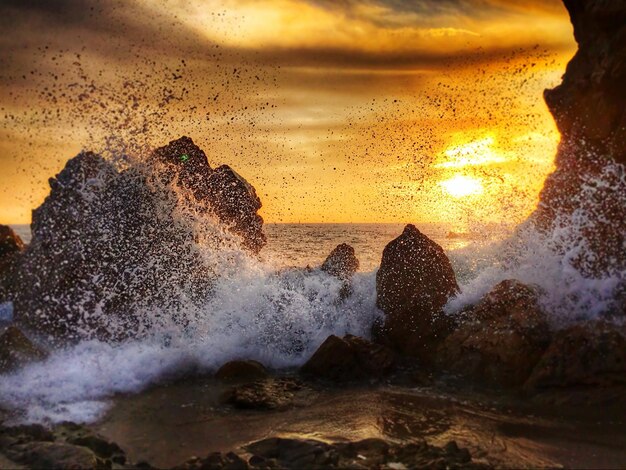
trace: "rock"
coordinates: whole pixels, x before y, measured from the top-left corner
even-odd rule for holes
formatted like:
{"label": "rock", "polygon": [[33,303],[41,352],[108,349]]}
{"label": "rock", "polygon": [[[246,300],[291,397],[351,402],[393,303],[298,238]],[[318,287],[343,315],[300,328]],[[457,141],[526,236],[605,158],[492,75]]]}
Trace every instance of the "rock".
{"label": "rock", "polygon": [[599,388],[617,385],[626,386],[626,328],[603,322],[588,322],[574,325],[559,331],[555,335],[553,340],[535,367],[525,384],[525,390],[536,392],[550,389],[577,388]]}
{"label": "rock", "polygon": [[330,444],[312,439],[291,439],[274,437],[255,442],[246,446],[245,450],[252,455],[249,462],[252,468],[276,468],[295,469],[308,468],[312,469],[335,468],[368,469],[393,468],[464,468],[471,469],[488,468],[487,466],[472,462],[471,456],[466,449],[461,449],[452,441],[442,448],[428,445],[424,441],[405,444],[397,444],[374,438],[354,442]]}
{"label": "rock", "polygon": [[359,268],[359,262],[356,257],[354,248],[347,244],[344,243],[339,245],[331,252],[322,265],[321,270],[341,280],[349,280]]}
{"label": "rock", "polygon": [[43,359],[48,355],[45,352],[37,347],[17,328],[13,326],[9,326],[0,336],[0,373],[8,372],[23,366],[31,362]]}
{"label": "rock", "polygon": [[124,468],[136,468],[127,463],[124,452],[114,443],[109,442],[93,433],[87,428],[68,421],[49,430],[40,425],[29,425],[10,427],[0,427],[0,455],[4,454],[11,461],[36,469],[66,468],[71,469],[88,469],[121,468],[117,466],[122,464]]}
{"label": "rock", "polygon": [[239,409],[251,409],[266,410],[283,409],[291,406],[295,404],[299,394],[305,394],[309,391],[300,381],[288,378],[277,378],[257,381],[233,387],[224,394],[223,401]]}
{"label": "rock", "polygon": [[414,225],[407,225],[401,235],[387,245],[384,249],[380,268],[376,274],[377,306],[385,313],[384,325],[380,332],[391,346],[398,349],[403,353],[419,357],[424,361],[430,361],[437,346],[450,331],[451,325],[447,317],[441,312],[443,307],[451,296],[459,291],[454,272],[449,260],[441,247],[424,235]]}
{"label": "rock", "polygon": [[626,165],[626,48],[626,4],[622,1],[592,0],[563,0],[572,21],[578,50],[568,65],[561,84],[544,93],[545,100],[556,122],[562,138],[555,161],[556,169],[547,179],[541,194],[539,206],[532,219],[540,229],[549,232],[558,230],[562,239],[562,226],[575,231],[562,244],[563,253],[577,253],[572,263],[584,274],[590,276],[603,276],[626,268],[623,248],[626,243],[626,220],[623,216],[625,204],[623,174],[624,166],[617,168],[615,164]]}
{"label": "rock", "polygon": [[30,442],[11,448],[7,453],[7,457],[21,464],[27,465],[30,469],[58,469],[79,470],[103,468],[93,452],[86,448],[63,443],[51,442]]}
{"label": "rock", "polygon": [[12,289],[15,279],[14,269],[19,256],[24,250],[25,246],[20,237],[15,233],[11,227],[4,225],[0,225],[0,303],[8,298],[9,293]]}
{"label": "rock", "polygon": [[213,452],[203,459],[197,458],[190,459],[189,461],[180,466],[174,467],[174,470],[245,470],[251,468],[243,458],[233,452],[223,453],[217,452]]}
{"label": "rock", "polygon": [[234,360],[225,364],[216,372],[215,377],[220,380],[233,381],[253,381],[266,378],[269,376],[267,369],[259,362],[252,360]]}
{"label": "rock", "polygon": [[395,354],[385,346],[372,343],[356,336],[346,335],[343,339],[331,334],[301,369],[302,373],[334,381],[349,381],[365,379],[379,379],[392,371],[395,365]]}
{"label": "rock", "polygon": [[11,227],[4,225],[0,225],[0,264],[5,257],[10,256],[21,253],[24,249],[25,245],[21,239],[14,231]]}
{"label": "rock", "polygon": [[515,387],[523,385],[549,344],[550,332],[545,315],[538,303],[538,294],[536,290],[514,280],[508,280],[500,283],[475,306],[463,312],[460,326],[447,337],[438,350],[437,361],[439,366],[455,373],[492,386]]}
{"label": "rock", "polygon": [[[152,310],[168,312],[181,324],[188,320],[186,310],[181,308],[181,295],[196,304],[205,304],[218,273],[193,247],[200,229],[192,220],[175,214],[190,211],[201,215],[215,212],[231,232],[241,235],[244,244],[255,251],[263,244],[262,220],[255,215],[260,205],[252,187],[230,170],[211,169],[203,152],[188,138],[181,138],[160,149],[143,166],[137,165],[121,170],[113,163],[91,152],[84,152],[69,160],[63,170],[50,180],[51,192],[42,205],[33,212],[32,241],[16,263],[6,298],[13,301],[16,320],[33,330],[64,342],[87,336],[105,340],[123,339],[134,332],[150,330],[154,319],[141,313]],[[229,236],[210,232],[218,248]],[[249,222],[249,232],[244,233],[245,224]]]}
{"label": "rock", "polygon": [[214,170],[208,181],[208,197],[212,208],[222,222],[228,227],[230,231],[240,236],[243,240],[243,245],[254,253],[258,253],[267,241],[262,229],[263,219],[256,213],[261,207],[261,203],[253,187],[242,177],[227,165],[222,165]]}
{"label": "rock", "polygon": [[261,206],[261,202],[252,186],[242,177],[228,166],[223,165],[215,169],[211,168],[203,151],[195,145],[189,137],[184,136],[163,147],[156,149],[153,153],[153,158],[167,164],[169,168],[168,173],[178,175],[178,180],[182,186],[193,193],[197,201],[206,204],[225,226],[233,233],[241,237],[244,247],[257,254],[266,243],[266,238],[263,232],[263,220],[257,213]]}

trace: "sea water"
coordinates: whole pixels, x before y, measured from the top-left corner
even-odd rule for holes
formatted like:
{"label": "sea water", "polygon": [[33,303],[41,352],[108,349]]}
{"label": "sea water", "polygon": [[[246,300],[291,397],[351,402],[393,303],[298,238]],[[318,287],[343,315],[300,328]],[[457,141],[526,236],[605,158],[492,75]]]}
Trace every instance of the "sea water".
{"label": "sea water", "polygon": [[[224,257],[216,257],[223,272],[214,286],[209,300],[201,305],[188,305],[185,327],[173,322],[162,322],[146,334],[113,344],[91,339],[54,351],[46,361],[29,365],[13,373],[0,376],[0,407],[17,412],[17,420],[24,422],[95,421],[106,412],[115,394],[139,392],[156,383],[190,374],[211,372],[227,361],[235,359],[255,359],[274,369],[301,366],[329,334],[342,335],[349,333],[369,337],[371,324],[383,314],[376,307],[375,277],[384,246],[402,232],[403,224],[266,224],[268,243],[260,258],[245,256],[234,257],[236,264],[224,266]],[[577,239],[576,224],[568,220],[560,232],[544,234],[529,225],[515,233],[492,229],[470,234],[449,236],[452,227],[441,224],[415,223],[422,231],[444,247],[454,267],[462,292],[448,303],[445,311],[452,316],[466,305],[474,302],[501,280],[512,278],[538,286],[543,292],[542,301],[556,329],[575,320],[600,317],[611,308],[612,299],[625,275],[620,272],[597,279],[583,276],[573,268],[566,253],[555,248],[566,237]],[[350,243],[362,265],[353,280],[353,293],[348,299],[340,300],[341,282],[317,269],[331,250],[339,243]],[[168,313],[155,306],[153,311],[145,311],[145,315],[168,319]],[[17,226],[17,231],[28,242],[28,228]],[[207,260],[214,258],[214,254],[207,252]],[[585,215],[575,214],[579,221]]]}

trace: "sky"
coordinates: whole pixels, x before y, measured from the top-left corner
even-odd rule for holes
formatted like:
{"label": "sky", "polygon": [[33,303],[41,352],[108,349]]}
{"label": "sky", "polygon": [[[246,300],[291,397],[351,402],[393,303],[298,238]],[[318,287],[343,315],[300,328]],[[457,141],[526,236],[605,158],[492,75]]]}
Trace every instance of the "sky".
{"label": "sky", "polygon": [[507,224],[521,222],[534,208],[543,181],[551,169],[559,135],[541,96],[544,89],[557,85],[576,47],[567,13],[559,0],[74,0],[1,0],[0,5],[0,211],[0,223],[29,223],[31,210],[39,205],[48,193],[48,178],[59,172],[67,160],[84,148],[108,155],[127,153],[142,155],[183,135],[189,135],[207,154],[211,166],[229,164],[253,184],[264,205],[261,212],[267,222],[448,222],[462,230],[474,224]]}

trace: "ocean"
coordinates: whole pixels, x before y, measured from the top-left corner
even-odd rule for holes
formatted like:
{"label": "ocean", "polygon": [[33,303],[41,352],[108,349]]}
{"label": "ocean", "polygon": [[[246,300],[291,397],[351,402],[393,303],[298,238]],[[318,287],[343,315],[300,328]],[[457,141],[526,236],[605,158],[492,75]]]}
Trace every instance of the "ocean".
{"label": "ocean", "polygon": [[[385,245],[403,231],[403,224],[266,224],[268,242],[259,259],[226,247],[220,249],[197,244],[202,263],[220,275],[205,287],[207,295],[198,301],[183,291],[170,302],[136,306],[137,317],[131,337],[117,344],[100,341],[86,329],[82,341],[54,351],[46,361],[32,364],[1,378],[0,383],[0,407],[19,411],[21,422],[96,421],[105,414],[118,394],[138,393],[153,385],[190,373],[209,373],[231,359],[254,359],[271,368],[291,368],[301,366],[328,336],[351,334],[369,338],[373,322],[383,314],[376,306],[376,272]],[[506,231],[493,229],[471,234],[454,233],[444,224],[415,224],[447,251],[462,293],[448,302],[446,313],[453,316],[466,305],[477,301],[500,281],[513,278],[525,283],[538,285],[545,293],[541,300],[555,328],[574,320],[599,316],[610,307],[620,277],[588,280],[571,268],[567,259],[553,247],[563,234],[545,236],[528,227],[509,238]],[[343,285],[339,280],[318,270],[281,269],[289,266],[318,268],[331,250],[339,243],[350,243],[354,248],[362,266],[352,279],[352,295],[339,301]],[[170,257],[160,282],[167,288],[175,275],[194,276],[185,265]],[[123,319],[94,310],[80,312],[87,318],[96,318],[107,328],[128,328]],[[99,286],[95,280],[77,286],[87,299]],[[26,242],[30,239],[29,226],[14,226]],[[210,222],[200,218],[196,230],[206,228]],[[158,258],[148,268],[159,267]]]}
{"label": "ocean", "polygon": [[[320,223],[304,224],[282,223],[269,223],[264,226],[268,241],[261,253],[262,259],[279,268],[292,267],[319,266],[333,249],[339,244],[346,243],[353,247],[360,262],[360,272],[370,272],[376,270],[380,263],[383,250],[388,243],[402,233],[405,224],[387,223],[383,224],[369,223]],[[464,248],[471,244],[491,241],[496,237],[501,237],[507,232],[490,229],[490,232],[464,233],[453,232],[453,225],[442,223],[414,223],[420,230],[443,247],[448,252]],[[25,243],[30,242],[31,236],[29,224],[11,225]]]}

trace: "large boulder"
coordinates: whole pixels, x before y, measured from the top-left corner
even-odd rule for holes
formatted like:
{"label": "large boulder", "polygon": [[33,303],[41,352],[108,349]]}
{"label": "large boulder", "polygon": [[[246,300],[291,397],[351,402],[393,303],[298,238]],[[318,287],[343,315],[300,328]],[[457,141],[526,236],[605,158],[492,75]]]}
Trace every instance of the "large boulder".
{"label": "large boulder", "polygon": [[[211,169],[203,152],[186,136],[155,151],[147,161],[124,168],[91,152],[84,152],[71,159],[56,177],[50,179],[51,192],[42,205],[33,212],[32,241],[17,261],[8,299],[13,301],[16,320],[33,330],[37,330],[56,339],[69,339],[89,336],[104,339],[118,339],[142,331],[150,331],[156,321],[175,321],[182,324],[188,321],[189,304],[204,305],[219,268],[210,264],[194,246],[200,238],[218,251],[229,235],[211,225],[209,216],[205,225],[196,223],[196,218],[211,213],[224,214],[216,207],[240,208],[242,216],[237,220],[220,217],[227,230],[236,231],[252,218],[250,237],[244,233],[242,245],[257,250],[262,244],[261,221],[254,214],[260,205],[253,189],[246,184],[245,195],[240,187],[245,183],[222,185],[226,172]],[[168,312],[165,316],[141,314],[154,310]],[[217,178],[217,182],[210,184],[211,178]]]}
{"label": "large boulder", "polygon": [[475,306],[461,313],[460,326],[448,336],[438,350],[437,361],[440,367],[452,372],[492,386],[513,387],[521,386],[526,380],[548,346],[550,339],[550,332],[546,317],[539,304],[537,290],[513,280],[508,280],[500,283]]}
{"label": "large boulder", "polygon": [[379,379],[392,371],[395,365],[395,355],[390,349],[382,345],[375,344],[356,336],[346,335],[343,339],[331,334],[300,370],[305,374],[334,381],[349,381],[365,379]]}
{"label": "large boulder", "polygon": [[626,48],[626,2],[601,0],[563,0],[572,20],[578,50],[568,65],[561,84],[553,89],[544,91],[545,100],[554,117],[562,138],[555,161],[556,169],[547,179],[541,194],[538,208],[532,219],[541,230],[559,233],[561,250],[570,253],[574,266],[585,275],[600,276],[626,270],[624,248],[626,241],[626,220],[623,216],[626,205],[624,166],[626,162]]}
{"label": "large boulder", "polygon": [[556,333],[552,342],[540,359],[525,384],[526,389],[535,393],[550,390],[561,390],[565,388],[599,388],[615,386],[626,386],[626,327],[604,322],[587,322],[570,326]]}
{"label": "large boulder", "polygon": [[47,355],[44,351],[36,346],[17,328],[13,326],[9,326],[0,336],[0,373],[9,372],[34,361],[44,359]]}
{"label": "large boulder", "polygon": [[406,354],[417,356],[426,361],[431,360],[437,346],[450,331],[451,325],[449,320],[442,310],[449,298],[458,292],[458,287],[453,269],[449,260],[440,246],[423,234],[413,225],[407,225],[401,235],[386,246],[383,252],[381,264],[376,277],[377,305],[385,313],[384,326],[378,333],[389,344]]}

